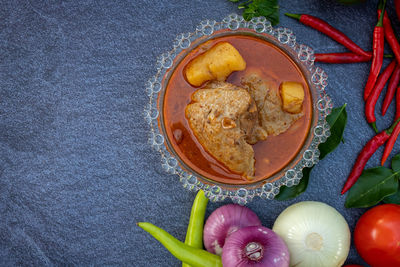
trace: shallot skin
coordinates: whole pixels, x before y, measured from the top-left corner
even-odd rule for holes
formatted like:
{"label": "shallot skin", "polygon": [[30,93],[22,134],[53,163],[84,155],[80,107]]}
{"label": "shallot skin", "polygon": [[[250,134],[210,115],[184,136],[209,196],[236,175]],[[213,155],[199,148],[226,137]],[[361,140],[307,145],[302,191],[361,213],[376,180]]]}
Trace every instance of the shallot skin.
{"label": "shallot skin", "polygon": [[235,204],[228,204],[218,208],[210,215],[205,224],[203,233],[204,245],[206,250],[217,255],[221,255],[223,247],[225,243],[226,238],[236,231],[242,228],[250,226],[261,226],[261,222],[258,217],[253,211],[246,207]]}
{"label": "shallot skin", "polygon": [[[241,229],[230,235],[227,239],[224,246],[222,256],[222,263],[224,267],[249,267],[247,266],[256,267],[288,267],[290,260],[289,252],[287,247],[283,240],[275,233],[271,230],[262,226],[249,226]],[[255,260],[251,260],[246,254],[246,246],[253,243],[261,245],[261,255],[259,259]]]}

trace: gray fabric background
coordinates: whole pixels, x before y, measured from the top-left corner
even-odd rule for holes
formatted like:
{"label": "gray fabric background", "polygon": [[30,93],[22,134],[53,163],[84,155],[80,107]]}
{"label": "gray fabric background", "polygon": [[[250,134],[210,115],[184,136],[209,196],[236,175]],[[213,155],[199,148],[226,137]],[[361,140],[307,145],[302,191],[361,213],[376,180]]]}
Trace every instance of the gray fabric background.
{"label": "gray fabric background", "polygon": [[[17,0],[0,2],[0,262],[0,266],[27,265],[45,266],[60,265],[84,265],[179,266],[180,262],[172,256],[156,241],[134,224],[139,221],[148,221],[162,227],[183,241],[194,195],[179,184],[177,176],[164,173],[160,168],[159,159],[146,142],[148,130],[142,115],[147,98],[144,92],[144,84],[153,73],[157,55],[170,49],[176,34],[192,31],[201,20],[208,19],[220,20],[227,15],[237,11],[236,6],[226,0],[148,1],[49,1]],[[362,92],[369,70],[369,63],[343,65],[321,65],[329,76],[328,92],[332,97],[336,106],[348,103],[348,126],[345,132],[345,142],[332,154],[319,163],[312,173],[310,186],[305,193],[293,201],[281,202],[256,199],[248,206],[258,214],[265,226],[271,227],[278,214],[290,204],[304,200],[322,201],[333,206],[341,212],[352,228],[364,209],[345,209],[343,205],[345,198],[339,192],[354,162],[358,152],[373,134],[363,116]],[[319,52],[346,51],[333,41],[317,32],[283,16],[284,12],[309,13],[323,18],[339,28],[365,49],[371,48],[371,34],[376,20],[375,9],[377,1],[353,7],[345,7],[332,0],[280,0],[281,26],[289,27],[296,33],[298,41],[309,45]],[[378,118],[378,127],[382,129],[390,124],[395,110],[392,105],[385,119]],[[363,263],[353,245],[347,263]],[[369,167],[378,165],[382,149],[368,163]],[[388,1],[389,15],[395,19],[392,1]],[[222,204],[209,204],[207,215]]]}

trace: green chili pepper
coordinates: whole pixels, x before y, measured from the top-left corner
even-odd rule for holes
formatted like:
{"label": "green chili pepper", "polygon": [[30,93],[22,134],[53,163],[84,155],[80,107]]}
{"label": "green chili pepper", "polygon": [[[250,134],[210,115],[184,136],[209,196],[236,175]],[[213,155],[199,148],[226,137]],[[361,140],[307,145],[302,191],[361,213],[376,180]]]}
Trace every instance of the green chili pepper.
{"label": "green chili pepper", "polygon": [[[194,201],[192,206],[191,213],[186,235],[185,244],[196,248],[203,249],[203,233],[204,219],[208,201],[208,199],[205,195],[203,190],[199,190]],[[183,262],[181,267],[189,267],[191,266]]]}
{"label": "green chili pepper", "polygon": [[166,249],[170,251],[172,255],[183,262],[195,267],[222,267],[221,257],[217,255],[208,252],[202,249],[194,248],[181,242],[164,230],[150,223],[145,222],[141,222],[137,224],[137,225],[150,234],[162,244]]}

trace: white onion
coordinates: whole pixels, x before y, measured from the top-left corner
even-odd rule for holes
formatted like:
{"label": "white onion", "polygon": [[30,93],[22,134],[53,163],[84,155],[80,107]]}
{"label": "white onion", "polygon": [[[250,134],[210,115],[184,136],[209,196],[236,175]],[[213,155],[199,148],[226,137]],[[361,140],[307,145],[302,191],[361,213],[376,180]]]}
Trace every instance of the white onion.
{"label": "white onion", "polygon": [[288,247],[290,254],[290,266],[305,267],[318,266],[331,267],[342,266],[348,255],[350,247],[350,242],[351,234],[347,223],[343,216],[332,207],[324,203],[311,201],[304,201],[288,207],[279,215],[274,224],[273,229],[285,242]]}

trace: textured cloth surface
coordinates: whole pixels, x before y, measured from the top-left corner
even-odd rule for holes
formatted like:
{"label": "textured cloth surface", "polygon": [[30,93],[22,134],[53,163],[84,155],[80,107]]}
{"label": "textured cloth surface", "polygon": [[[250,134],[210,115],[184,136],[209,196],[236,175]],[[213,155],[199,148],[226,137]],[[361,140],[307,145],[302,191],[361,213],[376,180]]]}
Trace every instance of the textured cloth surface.
{"label": "textured cloth surface", "polygon": [[[170,49],[176,34],[193,31],[198,23],[205,19],[220,20],[232,12],[237,12],[236,5],[225,0],[117,1],[48,1],[17,0],[2,2],[0,6],[0,260],[0,266],[27,265],[44,266],[63,265],[179,266],[180,262],[156,241],[135,225],[138,221],[149,221],[161,227],[183,241],[192,203],[195,194],[183,188],[175,175],[166,174],[161,170],[159,158],[147,143],[148,129],[142,115],[144,106],[148,100],[144,91],[145,83],[154,73],[157,56]],[[322,201],[335,207],[346,219],[352,230],[364,209],[344,209],[345,197],[340,195],[340,189],[354,162],[358,152],[373,134],[363,116],[362,92],[369,70],[369,63],[342,65],[321,65],[329,76],[327,91],[337,106],[347,103],[348,121],[343,144],[313,169],[308,190],[295,200],[282,202],[254,199],[248,206],[257,213],[265,226],[272,227],[274,220],[283,209],[297,201],[310,200]],[[348,7],[338,4],[333,0],[281,0],[280,4],[281,26],[289,27],[295,32],[298,42],[307,44],[319,52],[337,52],[346,50],[325,36],[283,15],[286,12],[312,14],[323,18],[339,28],[366,50],[370,50],[373,28],[376,21],[375,0],[363,5]],[[393,104],[384,120],[378,116],[378,127],[383,130],[393,119],[394,109]],[[347,263],[363,263],[353,245]],[[369,162],[367,167],[378,166],[382,149]],[[207,215],[224,203],[211,203],[207,210]],[[392,7],[388,15],[395,18]]]}

